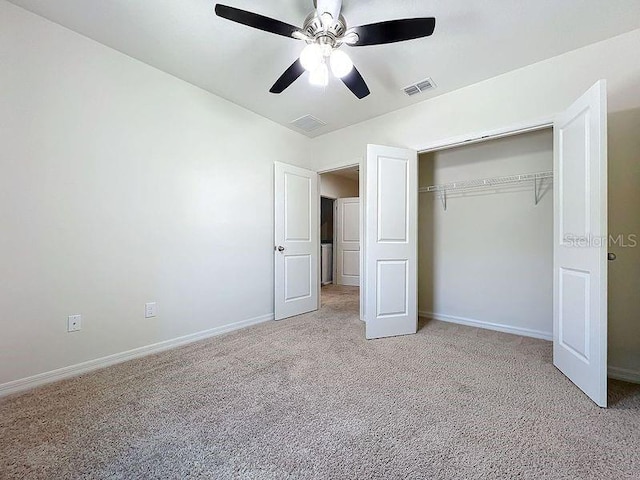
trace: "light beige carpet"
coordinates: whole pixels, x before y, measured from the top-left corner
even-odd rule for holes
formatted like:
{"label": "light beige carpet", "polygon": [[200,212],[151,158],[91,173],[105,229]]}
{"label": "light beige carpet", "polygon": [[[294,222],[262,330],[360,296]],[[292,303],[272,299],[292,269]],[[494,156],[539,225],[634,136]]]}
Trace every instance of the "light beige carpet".
{"label": "light beige carpet", "polygon": [[551,345],[547,342],[432,321],[424,322],[417,335],[373,341],[363,340],[363,325],[357,318],[358,302],[356,288],[326,288],[320,312],[279,322],[271,322],[0,400],[0,478],[109,478],[388,479],[489,478],[640,479],[640,386],[610,381],[610,409],[600,410],[551,365]]}

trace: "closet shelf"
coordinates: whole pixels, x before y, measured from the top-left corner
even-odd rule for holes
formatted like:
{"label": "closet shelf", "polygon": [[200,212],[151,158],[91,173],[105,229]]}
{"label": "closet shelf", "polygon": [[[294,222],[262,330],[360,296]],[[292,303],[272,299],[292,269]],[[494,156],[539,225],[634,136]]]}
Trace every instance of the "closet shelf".
{"label": "closet shelf", "polygon": [[521,183],[532,182],[534,189],[534,199],[536,206],[540,198],[539,195],[539,184],[541,180],[553,178],[553,171],[545,171],[533,173],[495,177],[483,179],[469,180],[429,186],[419,188],[419,193],[435,193],[440,194],[444,209],[446,210],[446,197],[448,193],[462,193],[466,191],[476,191],[480,189],[521,184]]}

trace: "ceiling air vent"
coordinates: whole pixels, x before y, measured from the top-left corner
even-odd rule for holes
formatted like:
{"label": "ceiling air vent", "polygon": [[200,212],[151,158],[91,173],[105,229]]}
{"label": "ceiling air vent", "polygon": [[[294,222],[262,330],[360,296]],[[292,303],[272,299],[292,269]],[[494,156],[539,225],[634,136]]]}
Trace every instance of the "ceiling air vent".
{"label": "ceiling air vent", "polygon": [[412,96],[417,94],[435,88],[435,84],[430,77],[426,79],[421,81],[415,84],[405,87],[404,91],[407,95]]}
{"label": "ceiling air vent", "polygon": [[291,125],[306,132],[310,132],[319,128],[326,125],[326,123],[311,115],[306,115],[291,122]]}

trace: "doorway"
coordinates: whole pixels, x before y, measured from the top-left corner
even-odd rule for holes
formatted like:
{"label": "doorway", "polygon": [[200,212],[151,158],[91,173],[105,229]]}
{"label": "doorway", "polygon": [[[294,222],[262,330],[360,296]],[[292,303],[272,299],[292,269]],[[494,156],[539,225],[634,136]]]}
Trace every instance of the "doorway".
{"label": "doorway", "polygon": [[321,173],[319,175],[320,215],[320,305],[329,295],[344,294],[359,296],[360,274],[360,174],[358,165]]}

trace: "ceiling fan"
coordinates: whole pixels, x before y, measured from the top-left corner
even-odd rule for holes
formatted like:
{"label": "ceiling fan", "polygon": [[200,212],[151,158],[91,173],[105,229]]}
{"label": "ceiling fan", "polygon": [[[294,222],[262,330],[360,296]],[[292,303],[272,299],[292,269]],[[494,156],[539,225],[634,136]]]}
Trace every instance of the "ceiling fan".
{"label": "ceiling fan", "polygon": [[337,77],[360,99],[370,94],[367,84],[346,53],[340,49],[343,45],[354,46],[365,46],[392,43],[430,36],[435,28],[435,17],[393,20],[348,28],[345,18],[341,14],[342,0],[314,0],[315,10],[306,17],[302,28],[251,12],[216,3],[215,12],[220,17],[264,31],[306,42],[300,56],[279,78],[270,89],[271,93],[280,94],[305,72],[310,71],[309,80],[312,85],[327,86],[329,78],[329,70]]}

